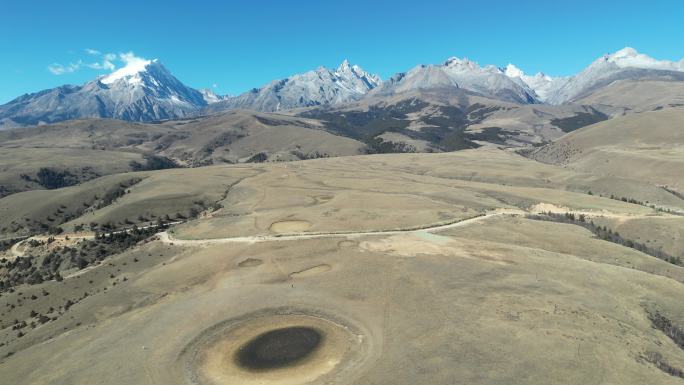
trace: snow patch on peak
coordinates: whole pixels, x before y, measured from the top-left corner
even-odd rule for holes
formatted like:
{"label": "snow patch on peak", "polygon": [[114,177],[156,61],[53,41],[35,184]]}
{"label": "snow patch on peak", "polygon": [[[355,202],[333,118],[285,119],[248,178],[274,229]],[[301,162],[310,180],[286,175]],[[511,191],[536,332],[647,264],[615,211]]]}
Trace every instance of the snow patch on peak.
{"label": "snow patch on peak", "polygon": [[506,75],[511,78],[520,78],[527,82],[528,80],[532,80],[543,81],[541,80],[549,81],[553,80],[553,78],[541,72],[534,75],[528,75],[522,70],[516,66],[509,63],[503,70]]}
{"label": "snow patch on peak", "polygon": [[[344,59],[342,63],[340,65],[337,70],[337,72],[345,72],[350,70],[351,68],[350,64],[348,60],[349,59]],[[353,66],[356,67],[358,66]]]}
{"label": "snow patch on peak", "polygon": [[634,57],[640,55],[637,50],[631,47],[626,47],[609,56],[611,56],[616,58],[625,57]]}
{"label": "snow patch on peak", "polygon": [[514,65],[510,63],[506,66],[504,73],[509,77],[514,78],[521,78],[526,75],[523,71]]}
{"label": "snow patch on peak", "polygon": [[466,71],[481,70],[480,66],[476,62],[472,61],[467,58],[450,57],[444,62],[444,66],[455,70],[462,71]]}
{"label": "snow patch on peak", "polygon": [[349,61],[346,58],[334,72],[334,75],[344,82],[351,83],[357,83],[361,82],[364,84],[357,84],[355,88],[356,88],[358,92],[363,93],[378,86],[382,81],[379,76],[367,72],[357,65],[351,65]]}
{"label": "snow patch on peak", "polygon": [[677,62],[674,62],[666,60],[658,60],[644,54],[642,54],[633,48],[629,47],[626,47],[612,54],[604,56],[605,61],[616,65],[621,68],[635,68],[678,71],[684,71],[684,59]]}
{"label": "snow patch on peak", "polygon": [[[153,63],[158,63],[157,59],[149,60],[136,56],[131,52],[120,54],[120,58],[125,64],[123,67],[100,79],[100,82],[104,84],[111,84],[121,79],[132,77],[137,74],[146,70],[147,66]],[[135,79],[130,79],[134,82],[140,82],[139,78]]]}
{"label": "snow patch on peak", "polygon": [[509,63],[503,70],[504,74],[515,81],[521,82],[534,91],[539,100],[546,101],[550,93],[558,86],[567,80],[564,78],[553,78],[540,72],[532,76],[526,75],[524,71],[514,65]]}
{"label": "snow patch on peak", "polygon": [[218,95],[212,90],[208,88],[204,88],[198,90],[207,104],[210,104],[218,102],[224,100],[225,98],[224,96]]}

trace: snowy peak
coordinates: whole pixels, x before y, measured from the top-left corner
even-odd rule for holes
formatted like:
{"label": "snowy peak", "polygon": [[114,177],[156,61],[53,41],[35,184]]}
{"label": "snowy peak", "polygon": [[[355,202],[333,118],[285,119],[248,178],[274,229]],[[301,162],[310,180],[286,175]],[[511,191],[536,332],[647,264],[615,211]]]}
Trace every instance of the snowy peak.
{"label": "snowy peak", "polygon": [[363,70],[360,66],[356,65],[351,65],[347,59],[345,59],[336,70],[335,75],[341,78],[349,79],[353,79],[355,78],[364,81],[368,86],[368,90],[376,87],[382,83],[382,81],[380,77],[374,74],[371,74]]}
{"label": "snowy peak", "polygon": [[219,97],[215,94],[211,95],[207,92],[200,92],[186,86],[171,74],[169,70],[157,59],[149,60],[133,56],[127,57],[124,53],[123,57],[126,65],[110,74],[100,77],[97,81],[116,95],[130,94],[134,96],[139,95],[144,95],[161,99],[167,99],[176,104],[185,104],[189,107],[196,107],[208,103],[207,99],[215,99]]}
{"label": "snowy peak", "polygon": [[464,89],[488,97],[505,101],[519,103],[535,103],[539,101],[532,89],[520,79],[512,79],[496,66],[488,65],[481,67],[478,63],[466,58],[451,57],[439,65],[420,65],[405,73],[397,74],[375,92],[379,94],[393,94],[418,89],[443,88],[447,87]]}
{"label": "snowy peak", "polygon": [[348,60],[344,60],[336,69],[320,67],[315,70],[293,75],[287,78],[273,81],[262,87],[225,100],[212,107],[212,110],[222,109],[241,108],[262,111],[277,111],[287,109],[320,105],[329,105],[349,102],[361,99],[368,91],[377,87],[383,81],[376,75],[370,74],[357,65],[352,65]]}
{"label": "snowy peak", "polygon": [[539,100],[552,104],[559,104],[568,102],[579,98],[594,90],[618,80],[639,78],[645,76],[657,76],[665,71],[670,72],[684,72],[684,60],[676,62],[664,60],[658,60],[641,53],[630,47],[626,47],[614,53],[604,55],[597,59],[581,72],[574,76],[553,78],[541,73],[531,76],[527,75],[520,69],[511,63],[502,71],[511,79],[517,79],[531,88],[536,94]]}
{"label": "snowy peak", "polygon": [[335,71],[333,74],[340,82],[345,84],[356,92],[363,94],[383,83],[379,76],[367,72],[357,65],[350,65],[349,61],[346,58]]}
{"label": "snowy peak", "polygon": [[136,57],[131,53],[120,55],[126,66],[100,77],[81,86],[61,87],[23,96],[0,107],[0,121],[7,119],[25,125],[56,122],[70,119],[87,118],[111,118],[132,121],[151,121],[186,117],[194,114],[209,103],[207,99],[211,97],[185,85],[176,78],[157,60],[148,60]]}
{"label": "snowy peak", "polygon": [[207,104],[206,98],[216,97],[198,91],[186,86],[171,74],[158,59],[148,60],[136,57],[131,54],[127,59],[123,54],[126,65],[110,74],[98,79],[99,83],[104,85],[112,98],[120,105],[138,99],[151,98],[157,102],[178,107],[189,110],[196,109]]}
{"label": "snowy peak", "polygon": [[569,78],[549,95],[547,101],[552,104],[566,103],[581,99],[596,90],[619,80],[626,80],[663,78],[677,78],[677,80],[684,80],[684,59],[677,62],[665,60],[658,60],[640,53],[629,46],[611,54],[603,55],[581,72],[574,76]]}
{"label": "snowy peak", "polygon": [[97,80],[110,88],[131,88],[142,87],[148,89],[160,89],[167,88],[172,94],[176,88],[177,91],[187,91],[188,87],[184,85],[167,70],[157,59],[149,60],[140,59],[136,58],[134,61],[108,75],[102,76]]}

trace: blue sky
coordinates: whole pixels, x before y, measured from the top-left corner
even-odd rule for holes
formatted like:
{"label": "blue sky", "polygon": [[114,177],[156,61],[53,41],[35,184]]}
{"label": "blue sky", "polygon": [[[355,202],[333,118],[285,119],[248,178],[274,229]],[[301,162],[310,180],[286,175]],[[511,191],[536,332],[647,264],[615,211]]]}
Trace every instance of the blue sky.
{"label": "blue sky", "polygon": [[[507,65],[510,61],[529,73],[540,71],[553,75],[565,75],[577,72],[599,56],[629,46],[658,59],[680,60],[684,55],[684,1],[637,1],[532,1],[456,1],[434,0],[408,1],[336,1],[314,0],[230,1],[124,0],[114,1],[80,0],[71,1],[3,0],[0,21],[0,104],[22,94],[65,84],[80,84],[108,70],[88,68],[88,64],[103,64],[103,57],[86,53],[86,49],[115,54],[130,52],[145,58],[158,58],[185,84],[198,88],[214,87],[218,94],[236,94],[278,78],[324,65],[330,67],[336,66],[345,58],[384,78],[420,63],[438,63],[450,56],[468,57],[482,64]],[[64,72],[57,76],[47,68],[58,63]]]}

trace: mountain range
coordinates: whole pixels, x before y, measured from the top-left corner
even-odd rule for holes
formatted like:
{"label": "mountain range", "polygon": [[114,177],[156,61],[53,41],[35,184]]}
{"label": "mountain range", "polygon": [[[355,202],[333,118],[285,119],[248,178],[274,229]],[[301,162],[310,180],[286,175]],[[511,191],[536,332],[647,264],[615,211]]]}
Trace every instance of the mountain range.
{"label": "mountain range", "polygon": [[[82,118],[110,118],[130,121],[145,122],[182,118],[232,109],[245,109],[266,112],[280,111],[321,106],[340,106],[361,100],[386,97],[427,90],[459,90],[493,100],[521,105],[547,104],[552,105],[581,104],[597,104],[615,107],[652,109],[684,102],[681,91],[684,87],[684,60],[677,62],[653,59],[629,47],[617,52],[600,57],[577,75],[566,77],[552,77],[542,73],[528,75],[511,63],[504,68],[491,65],[482,66],[471,60],[453,57],[440,64],[419,65],[405,72],[399,73],[384,81],[378,76],[367,72],[357,65],[351,65],[346,59],[338,68],[329,69],[325,67],[277,80],[237,96],[219,96],[208,90],[197,90],[185,85],[171,74],[158,60],[137,60],[113,72],[79,86],[67,85],[21,96],[0,107],[0,129],[49,123]],[[646,106],[624,100],[624,87],[643,87],[643,82],[665,82],[676,84],[663,100],[649,100]],[[640,82],[638,86],[631,84],[626,86],[624,82]]]}

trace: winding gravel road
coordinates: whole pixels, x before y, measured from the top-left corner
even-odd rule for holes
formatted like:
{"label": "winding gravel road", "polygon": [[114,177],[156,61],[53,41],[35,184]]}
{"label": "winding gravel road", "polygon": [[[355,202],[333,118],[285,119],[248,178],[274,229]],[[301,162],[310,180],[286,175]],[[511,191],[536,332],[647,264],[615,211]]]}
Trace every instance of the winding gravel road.
{"label": "winding gravel road", "polygon": [[191,240],[174,238],[173,235],[165,231],[158,234],[161,241],[167,244],[195,246],[200,245],[204,245],[228,243],[246,243],[251,244],[255,243],[285,241],[330,238],[337,238],[341,237],[352,238],[370,235],[393,235],[411,233],[430,233],[468,225],[482,221],[495,216],[508,215],[522,215],[526,212],[522,210],[504,209],[499,209],[479,216],[448,223],[440,223],[418,227],[404,229],[386,230],[377,230],[342,232],[296,233],[289,234],[265,235],[203,239],[195,239]]}

